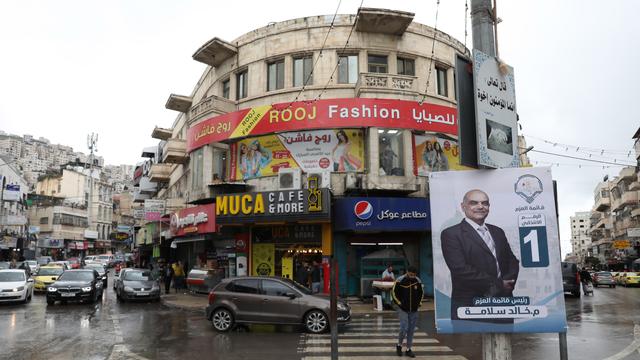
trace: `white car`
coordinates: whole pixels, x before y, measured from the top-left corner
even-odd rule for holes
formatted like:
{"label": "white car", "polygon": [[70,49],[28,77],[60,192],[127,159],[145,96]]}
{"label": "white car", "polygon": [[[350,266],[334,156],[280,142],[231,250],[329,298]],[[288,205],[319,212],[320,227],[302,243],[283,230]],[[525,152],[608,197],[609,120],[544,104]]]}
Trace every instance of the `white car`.
{"label": "white car", "polygon": [[21,269],[9,269],[5,270],[0,270],[0,302],[20,302],[25,303],[31,300],[33,293],[33,287],[34,281],[28,277],[25,270]]}

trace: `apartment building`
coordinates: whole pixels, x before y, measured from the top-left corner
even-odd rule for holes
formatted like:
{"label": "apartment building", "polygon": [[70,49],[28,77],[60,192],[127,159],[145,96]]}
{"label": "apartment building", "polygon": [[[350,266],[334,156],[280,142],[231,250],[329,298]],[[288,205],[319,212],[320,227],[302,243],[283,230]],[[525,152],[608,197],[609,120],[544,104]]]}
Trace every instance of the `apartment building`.
{"label": "apartment building", "polygon": [[582,266],[585,265],[585,259],[591,255],[591,239],[589,233],[590,226],[591,212],[587,211],[588,212],[577,212],[572,216],[570,218],[572,254],[577,257],[577,263]]}

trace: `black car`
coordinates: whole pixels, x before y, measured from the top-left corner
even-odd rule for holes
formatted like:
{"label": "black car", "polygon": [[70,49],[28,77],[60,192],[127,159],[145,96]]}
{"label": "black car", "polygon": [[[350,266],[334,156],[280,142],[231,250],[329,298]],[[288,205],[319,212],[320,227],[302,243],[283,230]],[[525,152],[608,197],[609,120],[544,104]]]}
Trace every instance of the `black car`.
{"label": "black car", "polygon": [[47,304],[52,305],[57,301],[65,302],[71,301],[95,302],[101,298],[104,290],[102,278],[96,270],[85,269],[66,270],[53,284],[47,286]]}
{"label": "black car", "polygon": [[580,297],[581,291],[581,285],[580,278],[578,270],[578,266],[574,263],[562,262],[561,265],[564,292],[568,292],[576,297]]}
{"label": "black car", "polygon": [[102,284],[103,289],[106,289],[108,285],[108,273],[106,269],[103,265],[96,263],[92,263],[83,266],[83,269],[94,270],[96,270],[100,276],[103,282],[103,286]]}

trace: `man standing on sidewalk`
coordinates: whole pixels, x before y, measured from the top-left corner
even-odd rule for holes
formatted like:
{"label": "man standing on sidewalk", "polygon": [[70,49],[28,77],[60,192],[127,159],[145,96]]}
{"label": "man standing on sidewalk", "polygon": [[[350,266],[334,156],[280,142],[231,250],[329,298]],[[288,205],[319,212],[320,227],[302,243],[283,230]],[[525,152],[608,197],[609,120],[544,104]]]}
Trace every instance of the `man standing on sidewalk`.
{"label": "man standing on sidewalk", "polygon": [[397,356],[402,356],[402,344],[406,336],[406,350],[405,355],[414,359],[415,355],[411,350],[414,333],[418,318],[418,309],[421,304],[423,296],[423,290],[421,281],[417,276],[417,269],[413,266],[409,266],[405,275],[398,278],[394,284],[392,291],[393,300],[398,306],[398,314],[400,322],[400,328],[396,350]]}
{"label": "man standing on sidewalk", "polygon": [[312,281],[312,293],[319,293],[321,289],[321,285],[322,279],[321,269],[319,264],[318,261],[314,260],[313,263],[313,267],[311,275]]}

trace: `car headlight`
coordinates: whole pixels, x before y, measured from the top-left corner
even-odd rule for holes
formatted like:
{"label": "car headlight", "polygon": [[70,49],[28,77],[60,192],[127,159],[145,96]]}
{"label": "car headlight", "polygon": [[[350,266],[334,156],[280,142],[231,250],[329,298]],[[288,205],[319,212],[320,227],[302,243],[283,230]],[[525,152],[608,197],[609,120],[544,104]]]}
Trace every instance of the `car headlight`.
{"label": "car headlight", "polygon": [[348,309],[348,308],[345,304],[341,303],[337,303],[337,309],[341,311],[347,311]]}
{"label": "car headlight", "polygon": [[130,286],[125,286],[124,289],[126,292],[132,292],[134,291],[133,288],[129,287]]}
{"label": "car headlight", "polygon": [[82,290],[84,292],[89,292],[93,289],[90,287],[83,287]]}
{"label": "car headlight", "polygon": [[48,287],[47,290],[49,292],[56,292],[57,290],[57,288],[53,287]]}

